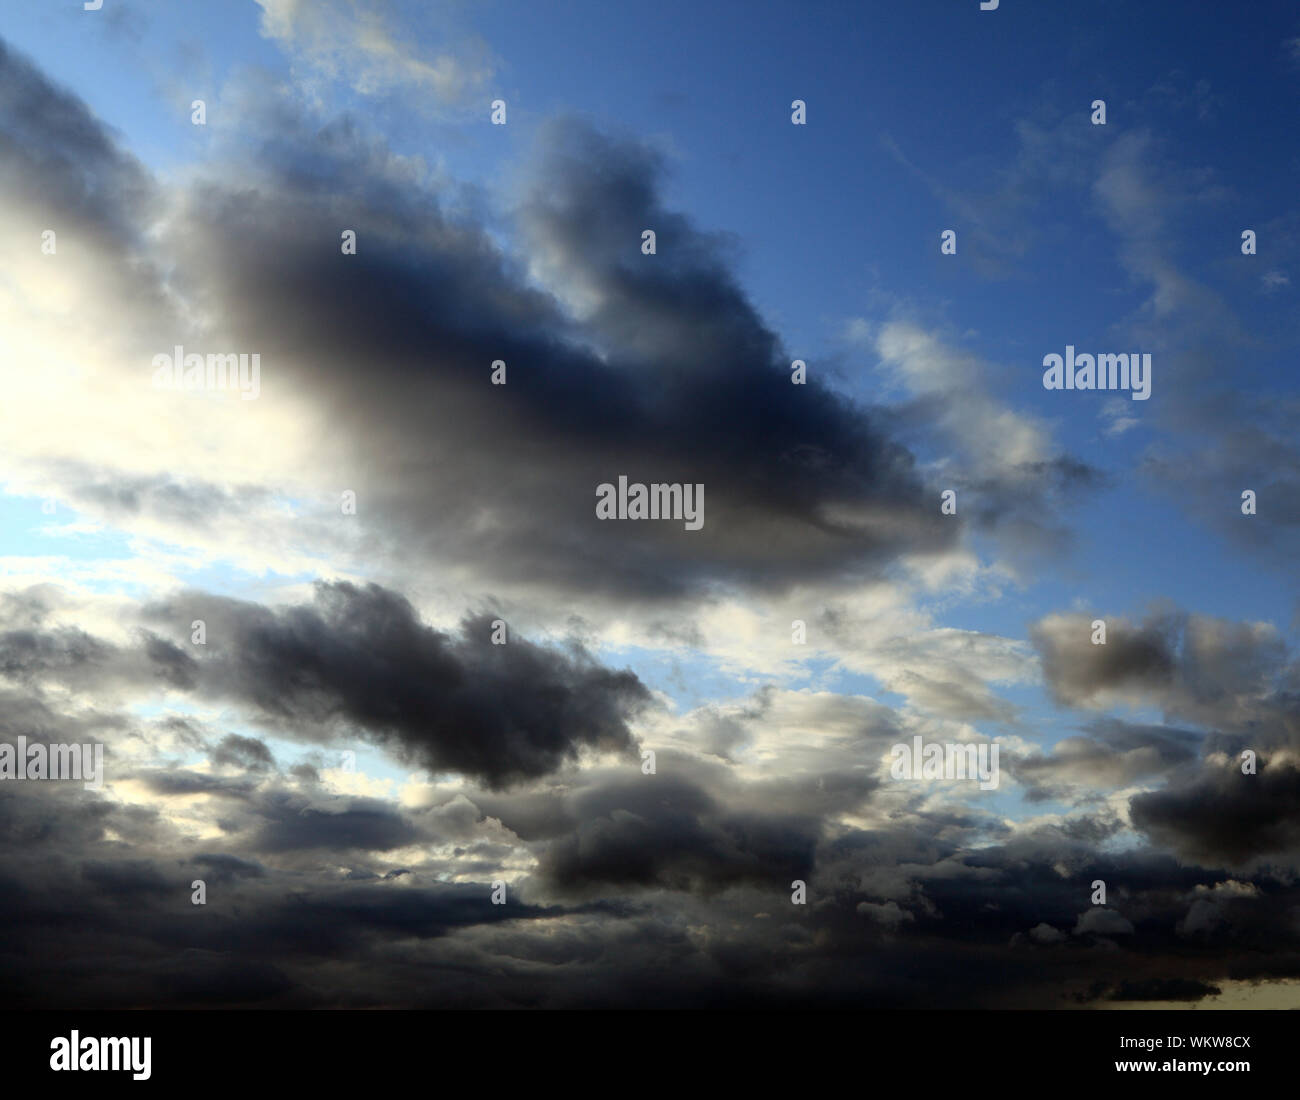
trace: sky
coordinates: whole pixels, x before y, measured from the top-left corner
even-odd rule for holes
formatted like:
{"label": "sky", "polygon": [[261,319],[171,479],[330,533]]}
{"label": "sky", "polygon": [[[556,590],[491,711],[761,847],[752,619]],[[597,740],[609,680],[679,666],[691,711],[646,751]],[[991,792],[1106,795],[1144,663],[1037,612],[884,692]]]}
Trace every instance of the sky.
{"label": "sky", "polygon": [[[8,1007],[1300,1007],[1300,966],[1300,433],[1296,107],[1300,78],[1300,12],[1293,3],[999,4],[963,0],[838,4],[229,0],[221,5],[0,3],[0,742],[104,745],[104,785],[0,778],[0,969]],[[627,482],[701,488],[702,519],[601,517],[601,486]],[[1051,389],[1050,357],[1121,355],[1151,364],[1143,386]],[[993,782],[899,770],[913,740],[994,760]],[[241,385],[161,385],[174,352],[245,358]],[[75,945],[51,942],[50,926],[79,929]]]}

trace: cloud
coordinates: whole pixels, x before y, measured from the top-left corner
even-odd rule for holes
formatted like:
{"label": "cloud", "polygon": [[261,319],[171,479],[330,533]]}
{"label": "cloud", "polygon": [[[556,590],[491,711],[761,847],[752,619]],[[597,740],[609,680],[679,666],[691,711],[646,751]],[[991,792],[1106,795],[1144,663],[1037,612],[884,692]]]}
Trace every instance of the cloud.
{"label": "cloud", "polygon": [[1069,705],[1089,705],[1100,696],[1145,699],[1151,690],[1161,691],[1173,682],[1174,662],[1169,623],[1157,620],[1136,628],[1127,619],[1107,618],[1105,644],[1092,644],[1093,622],[1086,615],[1054,615],[1046,617],[1030,627],[1030,638],[1041,657],[1045,680],[1056,701]]}
{"label": "cloud", "polygon": [[[316,75],[346,81],[353,90],[367,96],[395,93],[425,95],[432,104],[462,105],[474,96],[483,96],[493,79],[498,63],[480,37],[457,31],[454,42],[424,51],[415,44],[422,39],[408,28],[395,25],[382,5],[364,0],[256,0],[262,10],[261,33],[281,45],[307,71],[307,83]],[[486,113],[486,98],[481,105]]]}
{"label": "cloud", "polygon": [[1029,931],[1029,937],[1036,943],[1046,945],[1061,943],[1068,940],[1068,936],[1045,922],[1041,922]]}
{"label": "cloud", "polygon": [[[1178,436],[1150,448],[1143,458],[1140,473],[1172,498],[1181,501],[1193,517],[1241,551],[1278,568],[1284,568],[1300,545],[1300,450],[1291,427],[1300,405],[1286,394],[1266,397],[1216,384],[1199,393],[1188,393],[1171,412]],[[1243,491],[1249,489],[1256,494],[1256,514],[1243,515]],[[1195,470],[1188,465],[1194,450]]]}
{"label": "cloud", "polygon": [[1261,892],[1254,884],[1239,882],[1231,879],[1208,887],[1199,883],[1193,893],[1190,907],[1185,917],[1178,924],[1178,934],[1190,938],[1211,936],[1227,922],[1234,902],[1259,898]]}
{"label": "cloud", "polygon": [[0,40],[0,159],[0,186],[7,203],[27,208],[43,207],[57,209],[68,232],[86,235],[98,246],[135,250],[142,244],[143,218],[156,196],[155,184],[137,160],[121,149],[111,135],[74,95],[52,84],[35,65]]}
{"label": "cloud", "polygon": [[1017,779],[1028,787],[1031,800],[1064,797],[1070,787],[1106,790],[1128,787],[1138,781],[1167,776],[1177,768],[1198,760],[1202,737],[1197,732],[1161,726],[1140,726],[1113,719],[1100,719],[1088,727],[1086,736],[1064,738],[1053,746],[1050,754],[1010,758],[1005,765]]}
{"label": "cloud", "polygon": [[245,704],[271,726],[299,737],[335,737],[350,727],[430,769],[454,771],[502,785],[551,772],[586,747],[626,752],[633,746],[626,719],[649,703],[650,695],[633,673],[606,670],[577,645],[562,653],[505,633],[506,644],[495,644],[491,615],[464,622],[458,639],[423,625],[408,600],[375,584],[362,588],[342,582],[317,584],[315,603],[272,610],[248,603],[193,593],[145,609],[151,621],[188,624],[197,617],[207,624],[208,642],[197,666],[198,692]]}
{"label": "cloud", "polygon": [[1099,936],[1130,935],[1135,931],[1133,924],[1113,910],[1098,907],[1086,910],[1080,914],[1073,930],[1074,935],[1094,934]]}
{"label": "cloud", "polygon": [[1189,385],[1191,372],[1183,362],[1184,354],[1199,342],[1240,346],[1250,339],[1221,295],[1186,274],[1177,256],[1183,235],[1179,231],[1204,209],[1225,197],[1208,171],[1174,162],[1162,155],[1163,145],[1148,129],[1123,131],[1105,150],[1090,190],[1100,216],[1119,241],[1119,261],[1134,280],[1150,285],[1150,295],[1132,317],[1129,328],[1151,352],[1165,386]]}
{"label": "cloud", "polygon": [[[101,702],[163,691],[236,703],[270,729],[299,739],[326,742],[353,730],[430,769],[454,771],[502,785],[551,772],[586,748],[629,753],[633,743],[627,720],[650,704],[650,693],[632,672],[605,669],[576,642],[564,649],[546,648],[505,632],[506,644],[492,644],[499,631],[490,615],[464,621],[458,638],[424,625],[406,598],[382,587],[318,583],[314,603],[275,609],[199,592],[182,593],[138,609],[138,619],[179,634],[185,648],[141,626],[134,629],[133,644],[116,645],[70,627],[40,628],[46,611],[38,593],[9,599],[6,610],[18,617],[35,617],[39,627],[0,631],[0,675],[34,693],[94,693]],[[229,734],[213,749],[212,764],[265,772],[275,765],[269,749],[257,738]],[[202,646],[190,644],[193,620],[204,620],[208,641]],[[20,710],[9,712],[17,733],[31,733]],[[215,786],[225,782],[213,776],[197,776],[193,782]]]}
{"label": "cloud", "polygon": [[1141,419],[1132,415],[1132,402],[1117,398],[1106,402],[1103,406],[1099,416],[1104,422],[1103,432],[1108,436],[1116,436],[1120,435],[1141,423]]}
{"label": "cloud", "polygon": [[211,754],[211,761],[216,766],[223,765],[257,771],[265,770],[274,766],[274,759],[270,751],[260,739],[231,734],[225,737]]}
{"label": "cloud", "polygon": [[1240,760],[1230,759],[1206,766],[1202,773],[1180,785],[1134,797],[1130,810],[1135,827],[1182,855],[1215,866],[1245,867],[1261,857],[1292,854],[1300,849],[1300,769],[1294,759],[1265,760],[1255,775],[1242,774]]}
{"label": "cloud", "polygon": [[334,855],[344,855],[353,850],[390,851],[422,840],[422,833],[396,809],[378,800],[356,799],[339,800],[335,805],[315,806],[306,798],[278,794],[268,799],[261,811],[262,824],[252,843],[254,849],[272,856],[286,851],[325,850]]}
{"label": "cloud", "polygon": [[1178,978],[1153,978],[1139,981],[1124,981],[1110,992],[1107,999],[1113,1001],[1197,1001],[1221,993],[1221,987],[1192,979]]}
{"label": "cloud", "polygon": [[1174,716],[1209,726],[1243,730],[1287,707],[1285,688],[1294,674],[1282,637],[1270,622],[1239,622],[1173,610],[1152,612],[1139,624],[1118,616],[1096,616],[1107,624],[1104,644],[1093,644],[1092,616],[1077,614],[1050,614],[1029,627],[1030,640],[1041,656],[1044,679],[1055,700],[1064,705],[1094,708],[1119,703],[1159,706]]}
{"label": "cloud", "polygon": [[895,929],[905,923],[915,921],[914,916],[909,912],[900,908],[896,902],[891,901],[883,904],[864,902],[859,903],[856,908],[857,912],[868,919],[889,929]]}
{"label": "cloud", "polygon": [[1031,414],[1018,412],[991,395],[991,370],[974,356],[944,343],[938,336],[911,322],[891,321],[879,326],[873,344],[888,376],[904,387],[915,400],[902,414],[903,422],[943,455],[929,475],[937,484],[957,491],[957,515],[970,517],[979,529],[999,535],[1004,552],[1016,557],[1030,551],[1058,551],[1069,543],[1068,532],[1056,513],[1080,491],[1101,487],[1108,481],[1101,471],[1056,449],[1046,425]]}
{"label": "cloud", "polygon": [[[93,519],[251,568],[320,573],[327,558],[360,573],[377,557],[392,579],[434,571],[450,586],[621,603],[695,600],[722,586],[774,592],[810,580],[849,585],[881,576],[902,556],[938,556],[958,543],[961,523],[941,516],[909,450],[893,438],[887,412],[855,405],[819,382],[791,386],[788,356],[737,285],[718,240],[661,204],[662,163],[649,147],[563,119],[544,128],[514,225],[545,288],[426,172],[347,118],[326,122],[266,84],[243,105],[243,141],[176,183],[158,186],[119,152],[86,109],[13,61],[5,77],[33,112],[58,111],[91,152],[79,171],[125,198],[82,213],[134,247],[125,281],[120,240],[90,251],[100,330],[42,334],[25,313],[33,354],[94,363],[89,375],[14,370],[24,410],[0,421],[18,486],[73,502]],[[151,390],[152,356],[178,344],[188,349],[250,350],[262,357],[259,400]],[[676,523],[599,521],[595,487],[625,474],[633,481],[704,484],[705,525],[697,532]],[[21,180],[44,221],[63,200],[47,151],[60,130],[34,124],[13,135],[33,170]],[[88,293],[77,266],[46,263],[71,296]],[[639,253],[640,230],[653,222],[663,244],[653,258]],[[357,493],[357,523],[338,522],[341,489]],[[342,229],[358,232],[357,255],[340,254]],[[507,386],[490,384],[490,364],[507,363]],[[160,447],[178,455],[165,474],[155,464]],[[92,453],[67,441],[92,439]]]}
{"label": "cloud", "polygon": [[810,873],[817,829],[811,820],[765,813],[727,812],[697,786],[672,776],[658,775],[587,789],[573,801],[574,826],[569,835],[549,845],[538,869],[543,879],[564,892],[581,894],[593,887],[650,887],[707,894],[739,883],[785,884]]}

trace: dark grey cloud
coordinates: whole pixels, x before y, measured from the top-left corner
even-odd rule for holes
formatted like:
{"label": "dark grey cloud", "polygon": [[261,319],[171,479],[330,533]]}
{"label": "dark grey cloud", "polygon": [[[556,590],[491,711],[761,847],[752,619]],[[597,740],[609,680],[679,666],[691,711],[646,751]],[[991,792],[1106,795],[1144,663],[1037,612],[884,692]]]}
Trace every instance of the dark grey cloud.
{"label": "dark grey cloud", "polygon": [[[274,139],[236,167],[258,181],[256,190],[233,188],[216,173],[185,195],[168,244],[194,294],[223,318],[234,341],[262,352],[264,401],[287,393],[330,411],[334,446],[353,471],[359,513],[392,552],[469,566],[501,578],[521,576],[556,589],[654,598],[699,593],[718,581],[777,587],[803,580],[876,574],[900,553],[940,551],[954,545],[958,526],[940,516],[908,450],[892,440],[885,412],[855,406],[815,380],[792,386],[786,352],[743,295],[715,240],[660,204],[660,158],[636,142],[611,139],[574,120],[548,127],[516,220],[530,240],[527,261],[550,270],[554,289],[600,303],[577,318],[530,282],[519,261],[502,252],[479,226],[449,211],[444,196],[420,188],[382,145],[346,120],[324,126],[281,103],[259,123],[274,128]],[[624,475],[633,481],[703,483],[705,528],[687,532],[680,522],[605,522],[595,518],[596,486]],[[640,254],[640,230],[654,224],[661,237],[657,256]],[[339,255],[341,229],[358,232],[357,256]],[[508,385],[490,385],[490,363],[506,361]]]}
{"label": "dark grey cloud", "polygon": [[254,781],[241,777],[228,777],[182,769],[165,769],[146,768],[135,771],[132,777],[142,783],[153,793],[163,796],[183,796],[197,794],[217,794],[238,798],[247,797],[254,789]]}
{"label": "dark grey cloud", "polygon": [[[1174,610],[1161,610],[1151,613],[1140,623],[1102,613],[1050,615],[1029,626],[1029,638],[1040,654],[1046,684],[1058,704],[1086,707],[1118,702],[1159,707],[1174,718],[1234,730],[1256,726],[1290,684],[1294,685],[1296,669],[1278,632],[1270,624],[1238,622]],[[1092,644],[1094,619],[1106,622],[1106,643]]]}
{"label": "dark grey cloud", "polygon": [[173,959],[159,964],[152,974],[161,1002],[202,1007],[217,1007],[233,1005],[251,1006],[270,1001],[291,989],[293,982],[280,968],[270,962],[245,960],[232,953],[207,949],[190,948],[181,952]]}
{"label": "dark grey cloud", "polygon": [[98,641],[79,628],[63,627],[47,633],[29,630],[11,631],[0,635],[0,673],[9,678],[21,681],[27,679],[37,672],[59,672],[87,667],[104,662],[113,649]]}
{"label": "dark grey cloud", "polygon": [[1208,865],[1233,866],[1248,864],[1257,857],[1300,854],[1300,771],[1291,759],[1270,760],[1265,756],[1259,761],[1256,775],[1243,774],[1239,759],[1230,758],[1220,766],[1208,765],[1198,777],[1178,786],[1136,796],[1131,803],[1130,810],[1135,826],[1170,848]]}
{"label": "dark grey cloud", "polygon": [[[457,637],[426,626],[404,596],[373,584],[361,588],[343,582],[317,585],[315,603],[278,609],[195,592],[144,608],[143,618],[186,639],[179,644],[146,629],[137,629],[138,648],[114,645],[73,627],[43,627],[0,631],[0,677],[38,692],[49,686],[78,692],[173,691],[234,701],[271,728],[300,740],[335,741],[344,736],[368,738],[433,771],[453,771],[500,786],[552,772],[587,748],[631,752],[634,742],[627,722],[650,703],[650,693],[632,672],[605,669],[576,641],[563,648],[546,648],[506,631],[506,644],[493,644],[495,618],[489,614],[464,621]],[[231,734],[211,749],[212,763],[255,771],[274,767],[273,757],[261,740]],[[240,782],[183,770],[163,769],[140,774],[159,794],[193,790],[241,790]],[[30,698],[7,715],[13,733],[35,737],[43,724],[39,701]],[[207,625],[206,645],[190,644],[190,624],[199,618]],[[31,618],[33,602],[13,600],[1,610]]]}
{"label": "dark grey cloud", "polygon": [[267,872],[263,864],[222,853],[198,854],[192,862],[202,868],[205,881],[226,882],[245,877],[263,878]]}
{"label": "dark grey cloud", "polygon": [[214,765],[235,767],[255,771],[263,771],[274,767],[274,758],[268,747],[259,739],[231,734],[222,739],[210,755],[210,760]]}
{"label": "dark grey cloud", "polygon": [[82,874],[87,883],[113,898],[115,902],[134,903],[151,896],[164,896],[175,889],[175,878],[170,880],[146,860],[126,860],[107,862],[91,860],[84,863],[81,869]]}
{"label": "dark grey cloud", "polygon": [[78,97],[54,84],[30,61],[0,39],[0,189],[9,201],[56,211],[62,216],[58,228],[96,239],[101,246],[135,252],[156,196],[156,187],[145,169],[129,154],[123,151],[113,136]]}
{"label": "dark grey cloud", "polygon": [[[10,1005],[99,1007],[140,1003],[200,1006],[371,1007],[849,1006],[1059,1007],[1169,988],[1160,982],[1215,984],[1233,976],[1271,977],[1295,971],[1300,935],[1287,916],[1300,900],[1295,887],[1265,876],[1224,885],[1216,874],[1146,850],[1097,853],[1106,826],[1023,830],[975,850],[970,844],[990,823],[960,815],[828,831],[816,818],[734,808],[735,790],[666,773],[632,774],[603,773],[572,793],[562,781],[547,789],[566,809],[530,846],[540,859],[535,871],[509,885],[505,906],[489,900],[503,863],[486,861],[473,881],[437,882],[445,867],[463,875],[467,865],[423,857],[396,867],[376,859],[386,844],[414,837],[425,852],[458,830],[484,825],[486,806],[465,815],[458,800],[420,811],[336,796],[327,806],[315,784],[272,785],[241,800],[223,846],[185,836],[155,817],[126,850],[119,839],[132,808],[89,794],[0,786],[0,827],[19,842],[0,849],[0,967]],[[1110,922],[1084,921],[1094,878],[1108,882]],[[491,794],[504,818],[513,799],[534,818],[540,790]],[[790,905],[790,878],[807,878],[809,905]],[[208,882],[208,905],[190,905],[191,879]],[[336,811],[340,827],[292,818]],[[51,935],[67,937],[56,954],[40,947]]]}
{"label": "dark grey cloud", "polygon": [[[1085,705],[1101,692],[1123,690],[1161,692],[1172,683],[1174,668],[1173,623],[1162,619],[1134,627],[1126,621],[1099,615],[1093,617],[1076,614],[1052,616],[1030,626],[1029,637],[1041,656],[1044,679],[1057,702],[1070,705]],[[1094,618],[1106,622],[1106,639],[1103,645],[1092,643]]]}
{"label": "dark grey cloud", "polygon": [[654,886],[673,890],[709,893],[743,881],[777,884],[810,875],[820,827],[811,817],[729,811],[715,802],[704,790],[680,778],[656,775],[603,786],[583,793],[574,802],[575,824],[571,832],[548,847],[539,870],[560,891],[581,893],[592,888]]}
{"label": "dark grey cloud", "polygon": [[[59,92],[26,62],[11,61],[9,79],[34,112],[56,102],[82,140],[81,172],[97,186],[136,196],[113,216],[141,236],[149,228],[167,284],[139,263],[134,297],[114,300],[142,320],[130,338],[142,349],[211,343],[255,349],[262,355],[266,400],[306,402],[331,415],[332,449],[351,472],[367,539],[406,563],[438,561],[505,583],[624,598],[698,597],[720,582],[768,587],[879,576],[899,554],[940,552],[956,545],[963,521],[937,514],[936,495],[894,433],[893,410],[858,406],[821,384],[790,385],[788,352],[750,304],[731,270],[727,244],[663,205],[664,159],[650,147],[567,118],[547,125],[515,218],[517,253],[505,252],[465,210],[452,186],[428,182],[355,120],[315,118],[266,82],[241,102],[242,132],[192,184],[162,193],[74,98]],[[219,516],[269,505],[266,493],[110,469],[77,469],[71,458],[49,464],[79,506],[119,523],[155,519],[211,534]],[[688,532],[675,522],[599,521],[594,488],[621,475],[643,481],[703,483],[706,527]],[[40,126],[22,129],[35,197],[54,193],[41,175],[52,155]],[[1033,476],[1065,491],[1089,469],[1062,457]],[[1024,493],[988,492],[984,525],[1002,527]],[[221,330],[199,330],[166,303],[186,298]],[[365,246],[346,258],[337,248],[342,228],[356,229]],[[657,256],[640,254],[640,231],[653,225],[661,240]],[[508,387],[489,385],[489,365],[500,358],[510,366]],[[532,285],[528,267],[547,273],[549,293]],[[123,263],[123,248],[114,244],[104,262]],[[124,171],[140,178],[134,190],[118,183]],[[1017,523],[1039,512],[1026,504]],[[555,296],[575,301],[576,317]]]}
{"label": "dark grey cloud", "polygon": [[1105,999],[1113,1001],[1195,1001],[1222,993],[1219,987],[1201,981],[1176,978],[1155,978],[1138,981],[1122,981]]}
{"label": "dark grey cloud", "polygon": [[633,743],[627,720],[650,703],[649,692],[631,672],[606,669],[575,643],[566,650],[546,648],[507,633],[507,644],[493,644],[492,615],[466,620],[455,637],[425,625],[405,597],[375,585],[360,587],[344,582],[317,585],[315,603],[277,609],[193,592],[147,609],[148,619],[187,626],[195,617],[207,622],[207,641],[199,667],[200,693],[242,702],[275,728],[301,739],[331,739],[347,733],[372,739],[432,771],[454,771],[499,786],[552,772],[585,747],[630,751]]}
{"label": "dark grey cloud", "polygon": [[336,800],[334,805],[313,805],[309,800],[283,792],[277,792],[263,799],[258,815],[262,823],[256,836],[250,843],[255,850],[273,855],[290,850],[326,850],[336,853],[345,853],[351,850],[386,851],[413,843],[423,838],[424,833],[390,804],[374,799],[352,799]]}

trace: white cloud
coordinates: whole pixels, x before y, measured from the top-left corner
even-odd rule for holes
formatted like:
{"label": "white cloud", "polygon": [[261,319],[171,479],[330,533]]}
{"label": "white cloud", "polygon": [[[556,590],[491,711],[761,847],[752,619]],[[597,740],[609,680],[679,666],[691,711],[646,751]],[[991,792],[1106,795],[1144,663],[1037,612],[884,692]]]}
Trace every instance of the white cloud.
{"label": "white cloud", "polygon": [[256,0],[263,10],[261,24],[262,36],[275,40],[298,62],[322,77],[346,81],[360,95],[378,95],[400,90],[424,93],[439,105],[461,105],[475,95],[483,95],[496,72],[496,62],[486,44],[475,34],[456,34],[454,43],[423,49],[418,41],[420,28],[396,28],[376,7],[358,0]]}
{"label": "white cloud", "polygon": [[1042,421],[1000,403],[988,393],[989,369],[975,356],[945,344],[937,336],[910,322],[892,321],[881,326],[875,340],[876,350],[891,375],[916,397],[936,402],[937,425],[962,453],[962,457],[978,467],[986,477],[1013,475],[1019,470],[1050,459],[1052,450],[1050,434]]}

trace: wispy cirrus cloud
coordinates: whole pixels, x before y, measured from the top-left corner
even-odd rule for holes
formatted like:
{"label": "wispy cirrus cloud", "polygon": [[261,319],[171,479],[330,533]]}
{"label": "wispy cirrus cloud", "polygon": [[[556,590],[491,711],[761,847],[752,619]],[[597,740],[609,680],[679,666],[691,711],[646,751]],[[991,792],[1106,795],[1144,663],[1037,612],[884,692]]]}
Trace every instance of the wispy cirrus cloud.
{"label": "wispy cirrus cloud", "polygon": [[[465,106],[488,90],[500,64],[482,37],[451,26],[447,15],[421,5],[397,15],[391,6],[365,0],[256,0],[262,10],[261,34],[276,41],[302,67],[305,84],[321,78],[344,81],[356,92],[366,96],[397,94],[424,96],[426,109]],[[405,19],[423,26],[444,23],[443,45],[430,47],[426,36],[416,35],[413,27],[404,25]],[[486,100],[478,106],[486,110]]]}

